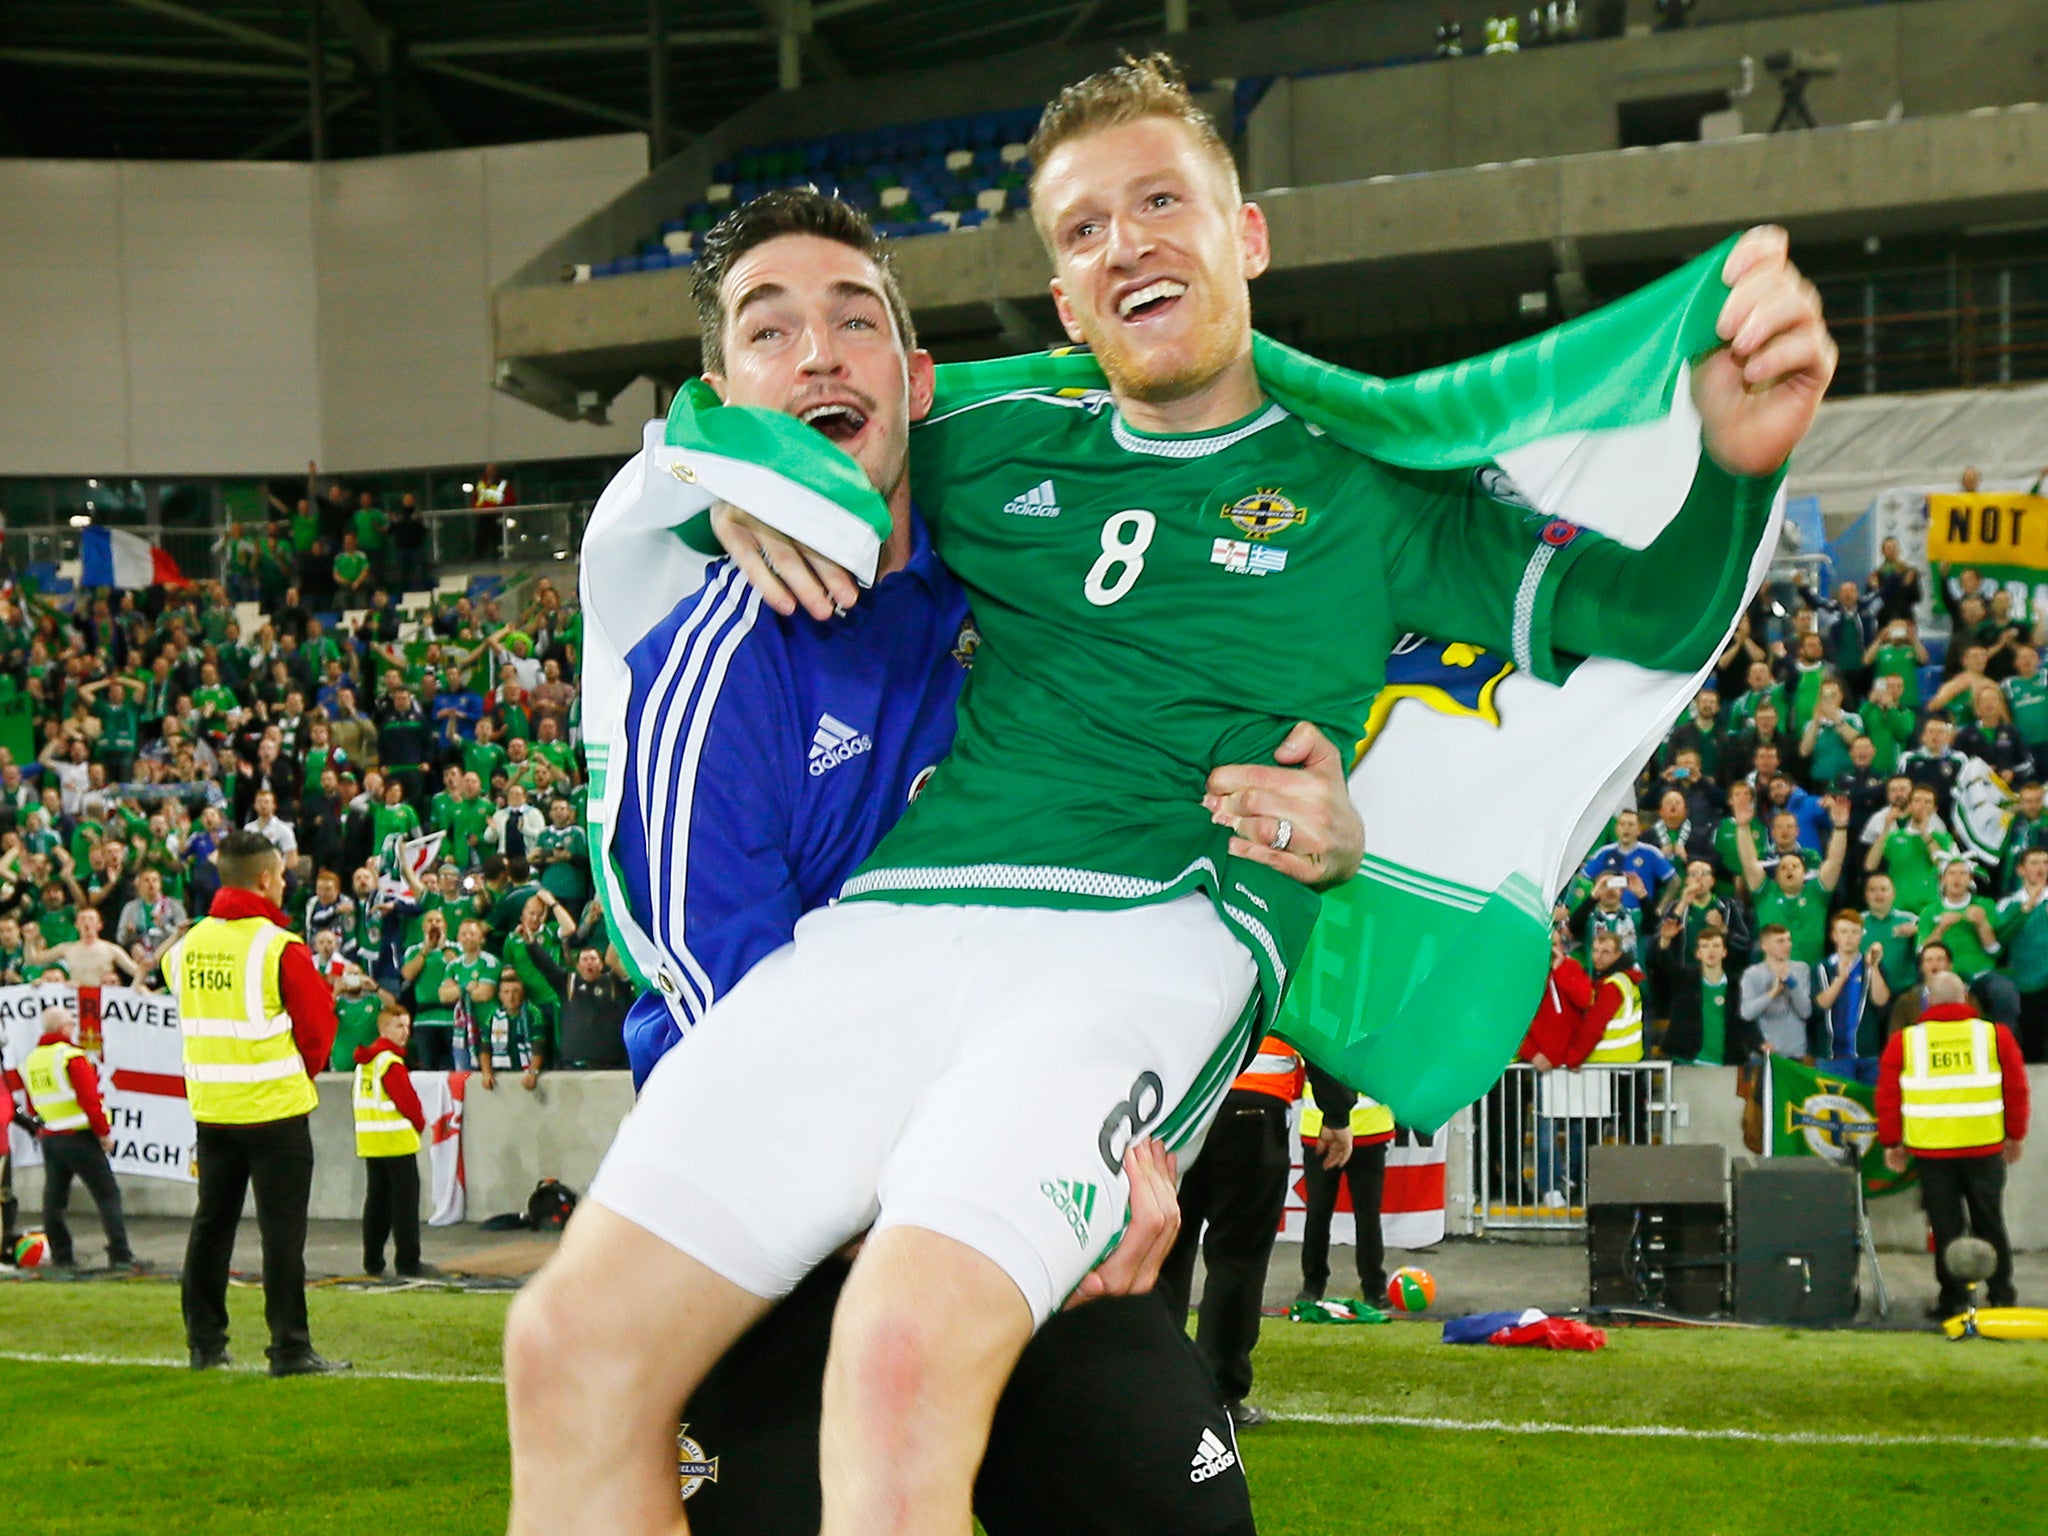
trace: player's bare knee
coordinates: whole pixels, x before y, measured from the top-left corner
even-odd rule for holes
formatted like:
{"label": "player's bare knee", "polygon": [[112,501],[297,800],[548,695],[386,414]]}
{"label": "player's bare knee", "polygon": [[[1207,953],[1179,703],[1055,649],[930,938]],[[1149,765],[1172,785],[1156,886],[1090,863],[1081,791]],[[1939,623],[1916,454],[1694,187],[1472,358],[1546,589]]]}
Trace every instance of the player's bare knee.
{"label": "player's bare knee", "polygon": [[519,1292],[508,1312],[504,1344],[507,1391],[515,1406],[542,1409],[548,1401],[590,1380],[602,1361],[602,1344],[590,1326],[591,1310],[564,1294],[564,1288],[544,1271]]}

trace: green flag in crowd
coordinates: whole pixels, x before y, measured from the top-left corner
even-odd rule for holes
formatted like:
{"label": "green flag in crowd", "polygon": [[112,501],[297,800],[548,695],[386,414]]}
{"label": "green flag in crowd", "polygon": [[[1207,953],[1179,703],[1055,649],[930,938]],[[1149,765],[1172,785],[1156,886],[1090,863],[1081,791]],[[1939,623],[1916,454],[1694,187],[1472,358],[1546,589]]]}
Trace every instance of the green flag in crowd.
{"label": "green flag in crowd", "polygon": [[1898,1192],[1915,1182],[1911,1171],[1899,1175],[1886,1168],[1878,1141],[1874,1087],[1838,1077],[1782,1056],[1770,1057],[1765,1088],[1766,1117],[1764,1145],[1765,1156],[1820,1156],[1844,1165],[1853,1159],[1859,1164],[1866,1196],[1875,1197]]}

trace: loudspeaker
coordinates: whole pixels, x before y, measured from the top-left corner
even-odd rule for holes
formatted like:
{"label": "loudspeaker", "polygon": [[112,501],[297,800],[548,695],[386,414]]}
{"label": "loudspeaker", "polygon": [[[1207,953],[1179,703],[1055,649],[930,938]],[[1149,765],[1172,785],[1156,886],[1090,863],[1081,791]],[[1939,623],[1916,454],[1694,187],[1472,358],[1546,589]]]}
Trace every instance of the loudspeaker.
{"label": "loudspeaker", "polygon": [[1704,1205],[1726,1208],[1726,1151],[1717,1144],[1696,1145],[1596,1146],[1587,1149],[1587,1205]]}
{"label": "loudspeaker", "polygon": [[1734,1211],[1736,1311],[1741,1320],[1760,1323],[1830,1325],[1852,1323],[1858,1310],[1858,1236],[1857,1173],[1850,1168],[1807,1157],[1770,1158],[1736,1171]]}
{"label": "loudspeaker", "polygon": [[1588,1208],[1589,1295],[1592,1306],[1655,1307],[1692,1316],[1707,1316],[1726,1310],[1725,1212],[1721,1206],[1705,1204],[1602,1204]]}
{"label": "loudspeaker", "polygon": [[1592,1305],[1656,1307],[1698,1317],[1721,1312],[1726,1308],[1726,1154],[1718,1144],[1589,1147],[1587,1179],[1589,1290]]}

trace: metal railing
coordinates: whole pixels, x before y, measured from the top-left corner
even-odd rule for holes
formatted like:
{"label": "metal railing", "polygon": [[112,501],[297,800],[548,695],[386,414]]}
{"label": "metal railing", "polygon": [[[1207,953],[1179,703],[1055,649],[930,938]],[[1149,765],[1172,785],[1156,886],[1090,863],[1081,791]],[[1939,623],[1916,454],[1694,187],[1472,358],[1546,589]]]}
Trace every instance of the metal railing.
{"label": "metal railing", "polygon": [[429,510],[422,514],[429,528],[428,554],[436,570],[466,563],[514,564],[549,564],[570,562],[579,548],[592,503],[573,501],[493,508]]}
{"label": "metal railing", "polygon": [[1472,1109],[1474,1133],[1468,1168],[1470,1230],[1584,1230],[1587,1205],[1599,1195],[1587,1186],[1587,1148],[1596,1145],[1655,1145],[1671,1142],[1676,1126],[1670,1062],[1648,1062],[1541,1071],[1522,1062],[1509,1066],[1499,1082]]}
{"label": "metal railing", "polygon": [[[436,571],[472,565],[545,567],[573,562],[591,509],[590,502],[574,501],[488,509],[457,508],[425,511],[430,567]],[[143,537],[168,552],[186,577],[195,580],[220,580],[227,525],[166,525],[145,523],[120,525],[124,531]],[[60,566],[79,559],[82,529],[66,526],[8,527],[5,550],[15,571],[42,562]]]}

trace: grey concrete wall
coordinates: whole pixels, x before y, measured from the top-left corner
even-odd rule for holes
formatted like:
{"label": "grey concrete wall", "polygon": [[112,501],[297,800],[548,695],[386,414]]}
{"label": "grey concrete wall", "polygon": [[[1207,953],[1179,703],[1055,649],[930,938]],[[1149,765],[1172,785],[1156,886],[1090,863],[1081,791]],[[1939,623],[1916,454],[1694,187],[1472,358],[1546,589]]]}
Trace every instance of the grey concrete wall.
{"label": "grey concrete wall", "polygon": [[1303,186],[1619,148],[1618,105],[1631,100],[1739,87],[1742,57],[1757,60],[1754,91],[1737,104],[1749,132],[1766,130],[1778,109],[1779,89],[1761,65],[1766,54],[1792,48],[1831,51],[1841,58],[1838,75],[1811,83],[1806,96],[1819,122],[1831,126],[1881,119],[1897,109],[1912,118],[2039,99],[2048,83],[2048,8],[2033,0],[1933,0],[1929,3],[1790,16],[1529,51],[1300,79],[1260,103],[1247,130],[1246,167],[1254,189]]}
{"label": "grey concrete wall", "polygon": [[621,404],[621,426],[579,430],[494,391],[490,290],[566,224],[640,179],[645,143],[637,134],[313,165],[0,160],[0,474],[76,476],[287,473],[313,458],[336,471],[630,451],[653,398],[644,386]]}
{"label": "grey concrete wall", "polygon": [[[505,1211],[522,1210],[537,1180],[555,1176],[579,1192],[586,1190],[616,1127],[633,1103],[630,1075],[622,1072],[549,1073],[530,1094],[513,1078],[500,1079],[497,1089],[484,1091],[479,1078],[471,1078],[465,1100],[464,1154],[469,1216],[472,1222]],[[309,1215],[318,1220],[354,1220],[361,1215],[365,1184],[360,1161],[355,1155],[350,1075],[325,1073],[318,1079],[319,1103],[311,1121],[316,1161]],[[124,1208],[136,1215],[188,1217],[194,1208],[196,1186],[166,1180],[123,1178]],[[39,1224],[42,1196],[42,1169],[18,1170],[14,1182],[25,1224]],[[73,1195],[74,1230],[91,1236],[90,1201],[81,1189]],[[424,1203],[429,1180],[424,1151],[420,1159]]]}

